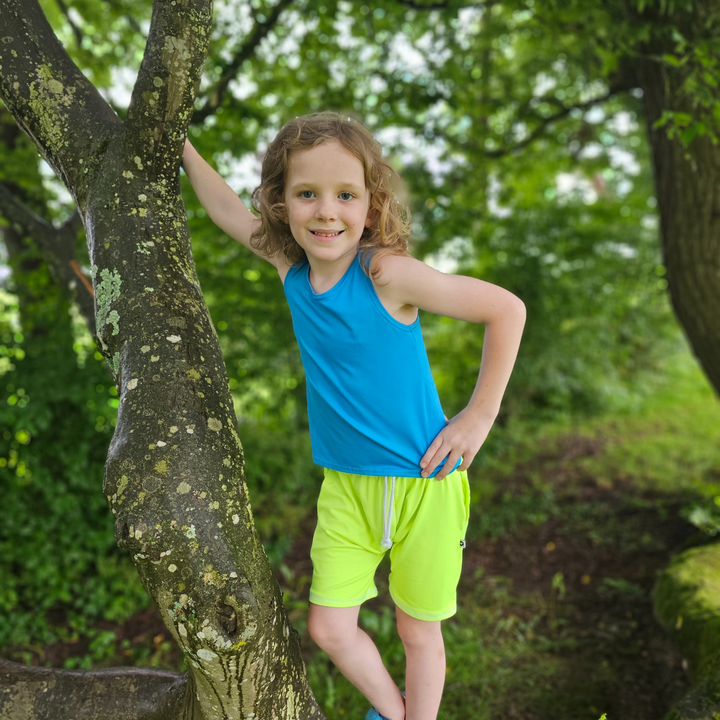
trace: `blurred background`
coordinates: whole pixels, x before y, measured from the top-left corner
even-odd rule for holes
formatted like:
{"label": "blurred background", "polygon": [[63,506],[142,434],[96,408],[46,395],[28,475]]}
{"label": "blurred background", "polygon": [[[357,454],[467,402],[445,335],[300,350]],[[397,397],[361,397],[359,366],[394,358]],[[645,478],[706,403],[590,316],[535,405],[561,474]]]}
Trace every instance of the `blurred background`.
{"label": "blurred background", "polygon": [[[443,271],[471,275],[506,287],[526,302],[528,317],[521,352],[495,428],[470,470],[473,506],[457,615],[444,623],[448,661],[446,693],[439,718],[594,720],[603,712],[624,720],[660,718],[690,687],[680,652],[653,617],[651,592],[656,574],[679,549],[712,542],[720,527],[720,411],[714,391],[692,355],[669,301],[650,134],[668,132],[685,151],[709,126],[671,111],[660,130],[650,128],[638,65],[652,53],[670,68],[698,63],[698,46],[687,44],[687,19],[700,11],[692,2],[456,2],[293,0],[216,1],[213,38],[189,132],[193,144],[249,205],[265,147],[288,118],[323,109],[344,111],[368,125],[404,182],[405,199],[413,215],[412,254]],[[103,466],[118,408],[117,393],[77,301],[83,289],[79,273],[70,290],[57,269],[59,247],[90,275],[85,237],[71,197],[0,103],[0,655],[28,664],[76,668],[129,664],[182,669],[181,655],[147,598],[128,555],[114,545],[112,517],[102,493]],[[305,621],[311,566],[308,557],[321,471],[311,461],[303,373],[281,284],[274,269],[221,232],[206,216],[184,174],[181,179],[199,280],[222,346],[244,447],[253,515],[303,643],[311,684],[328,718],[357,717],[366,704],[307,637]],[[44,13],[73,60],[123,119],[144,49],[152,8],[150,0],[41,0]],[[483,341],[482,327],[424,314],[420,320],[446,415],[464,408],[476,381]],[[384,561],[377,576],[381,595],[362,608],[361,620],[381,648],[397,681],[404,676],[402,645],[397,641]],[[38,217],[32,233],[14,223],[9,194]]]}

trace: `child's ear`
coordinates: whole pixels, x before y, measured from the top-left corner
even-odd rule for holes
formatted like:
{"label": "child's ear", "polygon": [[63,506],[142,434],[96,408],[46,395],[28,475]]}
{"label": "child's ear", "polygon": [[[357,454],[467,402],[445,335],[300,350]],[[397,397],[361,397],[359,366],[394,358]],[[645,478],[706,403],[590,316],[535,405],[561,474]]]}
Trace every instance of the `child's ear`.
{"label": "child's ear", "polygon": [[364,222],[365,227],[370,227],[376,225],[379,215],[378,211],[374,208],[370,208],[368,212],[366,217],[365,224]]}

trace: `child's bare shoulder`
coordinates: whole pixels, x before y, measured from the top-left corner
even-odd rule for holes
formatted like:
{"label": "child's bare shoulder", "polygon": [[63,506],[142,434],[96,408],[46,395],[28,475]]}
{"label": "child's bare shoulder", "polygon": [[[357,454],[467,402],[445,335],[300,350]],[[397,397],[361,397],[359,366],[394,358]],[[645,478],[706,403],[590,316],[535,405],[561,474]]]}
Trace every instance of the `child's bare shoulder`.
{"label": "child's bare shoulder", "polygon": [[377,274],[374,279],[375,284],[382,287],[393,284],[398,284],[398,281],[407,279],[408,277],[420,272],[427,267],[423,262],[407,255],[386,254],[380,257],[374,262],[377,270]]}

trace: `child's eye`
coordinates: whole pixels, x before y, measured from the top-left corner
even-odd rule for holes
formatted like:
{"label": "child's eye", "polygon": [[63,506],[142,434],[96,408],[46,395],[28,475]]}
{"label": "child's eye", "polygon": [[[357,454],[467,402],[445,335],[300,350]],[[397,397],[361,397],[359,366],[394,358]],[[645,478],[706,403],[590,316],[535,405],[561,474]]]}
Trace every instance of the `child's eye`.
{"label": "child's eye", "polygon": [[299,193],[301,197],[306,198],[304,199],[309,199],[309,196],[312,195],[312,191],[308,190],[304,190]]}
{"label": "child's eye", "polygon": [[[349,200],[353,198],[354,196],[353,194],[347,191],[340,193],[340,195],[344,200]],[[343,196],[350,196],[348,197],[342,197]]]}

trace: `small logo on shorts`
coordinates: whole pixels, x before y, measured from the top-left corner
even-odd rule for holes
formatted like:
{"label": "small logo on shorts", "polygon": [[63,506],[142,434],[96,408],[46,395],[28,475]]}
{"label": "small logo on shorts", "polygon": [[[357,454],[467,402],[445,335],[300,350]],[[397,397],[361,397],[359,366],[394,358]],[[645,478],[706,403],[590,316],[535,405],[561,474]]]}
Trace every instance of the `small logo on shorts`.
{"label": "small logo on shorts", "polygon": [[460,543],[460,547],[462,548],[466,548],[466,542],[465,540],[461,540]]}

